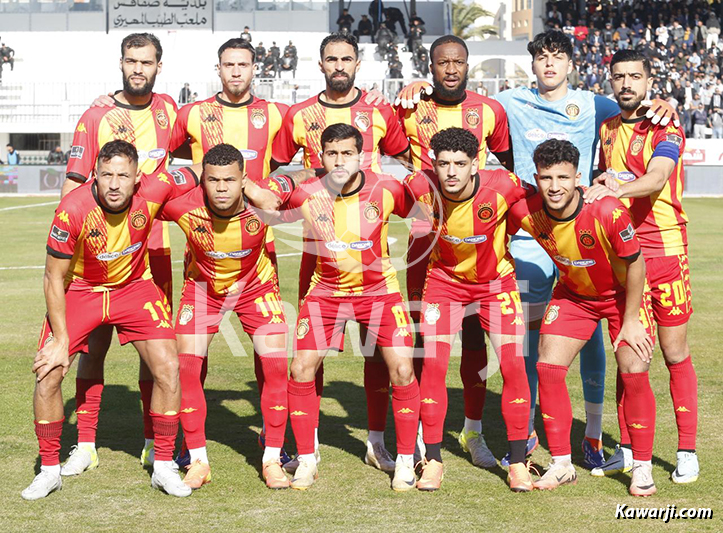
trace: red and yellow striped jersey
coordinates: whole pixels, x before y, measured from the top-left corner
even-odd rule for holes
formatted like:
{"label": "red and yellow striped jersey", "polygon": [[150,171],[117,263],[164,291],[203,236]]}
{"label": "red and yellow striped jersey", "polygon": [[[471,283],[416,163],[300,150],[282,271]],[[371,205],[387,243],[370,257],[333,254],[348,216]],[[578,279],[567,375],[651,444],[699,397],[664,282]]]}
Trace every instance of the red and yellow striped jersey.
{"label": "red and yellow striped jersey", "polygon": [[[163,208],[159,218],[175,221],[186,235],[190,253],[186,259],[184,278],[207,284],[209,293],[216,295],[236,294],[240,291],[247,291],[274,278],[276,273],[265,246],[268,227],[248,203],[243,211],[229,218],[216,214],[208,203],[203,187],[199,187],[169,202]],[[268,177],[269,185],[265,187],[277,193],[282,201],[287,201],[291,195],[294,187],[293,181],[283,176]]]}
{"label": "red and yellow striped jersey", "polygon": [[481,171],[474,177],[475,187],[470,197],[462,201],[456,201],[446,198],[443,193],[438,193],[438,178],[432,170],[423,170],[408,176],[405,183],[412,197],[419,201],[423,211],[432,225],[431,238],[436,239],[427,270],[439,269],[453,281],[468,283],[485,283],[506,276],[514,271],[514,262],[508,250],[507,214],[510,206],[531,192],[516,175],[506,170]]}
{"label": "red and yellow striped jersey", "polygon": [[474,133],[480,143],[479,154],[480,169],[485,167],[487,148],[493,152],[504,152],[510,150],[507,116],[501,103],[471,91],[465,91],[463,98],[456,102],[446,102],[436,99],[434,95],[424,97],[414,109],[397,108],[397,113],[405,133],[410,140],[412,161],[415,170],[432,169],[432,163],[430,142],[433,135],[441,130],[452,127],[464,128]]}
{"label": "red and yellow striped jersey", "polygon": [[282,208],[284,220],[289,221],[302,219],[310,229],[307,237],[311,242],[307,250],[313,249],[316,255],[316,266],[307,295],[326,296],[371,296],[399,292],[399,286],[388,248],[388,220],[393,213],[401,217],[407,217],[413,204],[401,184],[391,176],[379,175],[371,171],[362,171],[361,183],[356,190],[340,196],[326,188],[324,176],[311,179],[298,186],[289,200]]}
{"label": "red and yellow striped jersey", "polygon": [[356,89],[359,93],[355,99],[347,104],[332,104],[322,101],[318,95],[291,107],[273,144],[273,160],[281,165],[289,163],[299,148],[303,148],[303,163],[306,168],[321,168],[320,154],[322,152],[321,135],[327,126],[338,123],[344,123],[354,126],[362,133],[365,156],[361,170],[381,171],[381,154],[395,156],[404,153],[410,146],[396,116],[388,104],[370,105],[364,102],[366,92]]}
{"label": "red and yellow striped jersey", "polygon": [[599,169],[614,171],[619,182],[629,182],[641,177],[646,173],[646,169],[660,143],[669,143],[678,153],[677,164],[662,190],[658,193],[645,198],[623,199],[623,204],[628,205],[645,257],[655,257],[678,255],[687,253],[687,225],[688,219],[683,209],[681,201],[684,187],[684,173],[682,157],[685,147],[685,135],[682,128],[656,126],[649,120],[644,118],[627,120],[618,115],[605,121],[600,128],[600,148]]}
{"label": "red and yellow striped jersey", "polygon": [[640,245],[627,208],[618,199],[607,197],[589,204],[583,201],[584,188],[579,187],[579,204],[574,214],[564,220],[556,218],[547,212],[541,194],[535,194],[516,204],[510,210],[508,231],[515,233],[520,227],[533,236],[553,260],[560,271],[560,282],[573,292],[581,296],[591,298],[608,298],[625,292],[628,261],[634,260],[640,252]]}
{"label": "red and yellow striped jersey", "polygon": [[253,96],[245,102],[235,104],[222,100],[218,94],[206,100],[186,105],[179,110],[173,133],[171,152],[177,148],[190,138],[193,162],[199,164],[207,151],[218,144],[224,143],[232,145],[242,152],[248,176],[255,181],[259,181],[269,175],[272,143],[288,110],[287,104],[271,103]]}
{"label": "red and yellow striped jersey", "polygon": [[47,253],[55,257],[72,260],[65,283],[72,289],[84,289],[96,287],[114,288],[142,278],[147,280],[151,277],[146,253],[152,222],[165,202],[190,190],[198,184],[198,178],[188,167],[168,173],[160,172],[151,176],[143,175],[127,209],[117,212],[112,212],[101,205],[97,192],[97,182],[93,180],[67,194],[61,201],[56,211],[47,243]]}

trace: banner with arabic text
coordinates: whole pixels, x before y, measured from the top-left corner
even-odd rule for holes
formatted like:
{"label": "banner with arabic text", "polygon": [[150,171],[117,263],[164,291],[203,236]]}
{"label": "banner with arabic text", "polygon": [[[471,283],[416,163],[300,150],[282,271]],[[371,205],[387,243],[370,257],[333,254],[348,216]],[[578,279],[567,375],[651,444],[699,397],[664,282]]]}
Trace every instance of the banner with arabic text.
{"label": "banner with arabic text", "polygon": [[184,29],[212,29],[212,0],[109,0],[109,25],[111,29],[118,29],[125,28],[133,30],[151,28]]}

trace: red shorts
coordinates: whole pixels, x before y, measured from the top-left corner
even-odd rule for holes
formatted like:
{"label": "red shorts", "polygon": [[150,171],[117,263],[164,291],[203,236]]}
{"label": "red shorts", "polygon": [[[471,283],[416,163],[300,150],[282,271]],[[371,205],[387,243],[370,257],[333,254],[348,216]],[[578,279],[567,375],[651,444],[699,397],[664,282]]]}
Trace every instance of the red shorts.
{"label": "red shorts", "polygon": [[172,307],[173,297],[172,267],[170,255],[149,255],[149,263],[154,282],[164,293],[168,302]]}
{"label": "red shorts", "polygon": [[653,315],[658,326],[671,327],[677,326],[687,323],[693,313],[691,288],[689,274],[688,255],[683,254],[675,256],[645,258],[647,283],[651,291]]}
{"label": "red shorts", "polygon": [[412,347],[413,340],[409,317],[405,303],[399,292],[378,296],[331,297],[315,296],[308,296],[299,311],[295,344],[295,350],[308,350],[321,351],[329,349],[338,349],[347,321],[354,321],[366,327],[368,332],[367,345],[377,345],[383,347]]}
{"label": "red shorts", "polygon": [[431,336],[439,336],[456,335],[462,327],[464,316],[476,313],[483,329],[490,333],[506,335],[524,335],[525,325],[522,304],[515,276],[511,274],[499,279],[482,284],[462,283],[451,280],[437,269],[428,272],[422,306],[422,335]]}
{"label": "red shorts", "polygon": [[267,282],[258,286],[253,290],[242,290],[232,295],[220,296],[207,293],[202,285],[192,280],[185,280],[175,326],[177,334],[216,334],[226,312],[231,311],[236,313],[245,332],[249,335],[259,334],[268,335],[286,334],[288,330],[284,311],[279,292],[277,279],[273,278]]}
{"label": "red shorts", "polygon": [[[176,339],[172,324],[171,309],[162,291],[150,280],[138,280],[116,289],[94,292],[89,289],[67,290],[65,294],[66,298],[66,322],[69,338],[69,354],[87,350],[87,341],[90,334],[97,326],[109,324],[116,327],[119,340],[122,345],[134,341],[158,339]],[[39,348],[45,345],[52,336],[51,328],[46,315],[39,342]]]}
{"label": "red shorts", "polygon": [[421,237],[415,238],[411,232],[410,234],[407,256],[406,284],[408,300],[410,303],[410,314],[414,323],[419,323],[420,319],[420,314],[419,307],[421,303],[427,271],[427,266],[432,249],[429,239],[426,235]]}
{"label": "red shorts", "polygon": [[[607,319],[610,338],[613,344],[620,331],[625,310],[625,294],[615,297],[599,300],[583,298],[569,290],[559,282],[554,290],[540,329],[540,335],[555,335],[582,340],[589,340],[599,323],[603,318]],[[655,341],[655,329],[652,317],[650,294],[645,292],[640,310],[640,318],[651,340]]]}

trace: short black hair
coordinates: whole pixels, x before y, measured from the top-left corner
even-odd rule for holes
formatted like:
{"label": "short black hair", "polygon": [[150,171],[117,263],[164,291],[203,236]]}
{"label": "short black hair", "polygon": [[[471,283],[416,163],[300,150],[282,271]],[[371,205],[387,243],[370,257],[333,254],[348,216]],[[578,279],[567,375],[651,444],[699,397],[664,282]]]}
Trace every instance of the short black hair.
{"label": "short black hair", "polygon": [[562,163],[570,163],[576,168],[578,167],[580,155],[579,150],[568,140],[550,139],[543,142],[537,146],[533,154],[533,161],[538,170],[550,168],[554,165]]}
{"label": "short black hair", "polygon": [[340,141],[353,138],[358,152],[361,153],[363,149],[363,138],[361,133],[357,128],[345,123],[337,123],[327,127],[323,132],[321,136],[321,142],[322,150],[324,150],[326,143]]}
{"label": "short black hair", "polygon": [[332,33],[323,39],[320,46],[320,56],[323,61],[325,47],[329,44],[340,42],[342,42],[350,45],[354,48],[355,58],[359,58],[359,51],[358,44],[356,38],[352,35],[344,33],[334,32],[336,33]]}
{"label": "short black hair", "polygon": [[444,151],[449,151],[454,152],[461,151],[473,159],[479,155],[479,141],[475,135],[466,129],[455,127],[451,127],[440,131],[433,136],[430,141],[430,145],[433,151],[436,155]]}
{"label": "short black hair", "polygon": [[438,38],[433,42],[430,48],[430,58],[432,58],[434,53],[435,49],[443,44],[454,43],[461,45],[464,49],[467,56],[469,56],[468,48],[464,40],[454,35],[448,34],[450,35],[445,35]]}
{"label": "short black hair", "polygon": [[132,48],[141,48],[152,44],[156,51],[156,61],[160,63],[163,51],[159,39],[154,35],[150,33],[133,33],[124,38],[121,44],[121,57],[125,57],[125,51]]}
{"label": "short black hair", "polygon": [[202,162],[202,166],[205,170],[206,165],[222,166],[226,166],[237,163],[240,170],[244,171],[244,159],[242,153],[236,148],[229,144],[221,143],[210,149],[204,156]]}
{"label": "short black hair", "polygon": [[553,53],[561,52],[566,54],[570,60],[573,56],[573,48],[569,37],[561,31],[557,30],[550,30],[536,35],[534,39],[527,44],[527,49],[533,59],[546,50]]}
{"label": "short black hair", "polygon": [[218,59],[220,64],[222,53],[228,49],[242,49],[246,50],[250,52],[252,57],[252,62],[255,62],[256,54],[254,46],[249,42],[245,40],[238,38],[232,38],[225,42],[221,46],[218,50]]}
{"label": "short black hair", "polygon": [[116,139],[108,142],[100,149],[97,158],[97,163],[104,162],[108,162],[117,156],[125,157],[133,163],[138,164],[138,153],[134,145],[126,141]]}
{"label": "short black hair", "polygon": [[642,62],[644,71],[648,77],[651,75],[651,64],[648,57],[640,52],[630,49],[620,50],[615,53],[612,58],[609,67],[611,74],[614,66],[618,63],[631,62]]}

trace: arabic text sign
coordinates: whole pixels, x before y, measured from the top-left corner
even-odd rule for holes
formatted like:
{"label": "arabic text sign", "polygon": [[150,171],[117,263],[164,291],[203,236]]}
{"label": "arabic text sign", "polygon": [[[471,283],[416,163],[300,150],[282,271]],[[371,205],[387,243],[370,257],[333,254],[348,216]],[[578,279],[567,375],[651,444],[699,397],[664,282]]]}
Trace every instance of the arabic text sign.
{"label": "arabic text sign", "polygon": [[151,28],[159,28],[194,29],[211,28],[212,20],[212,4],[210,0],[112,0],[109,3],[111,28],[128,28],[132,29]]}

